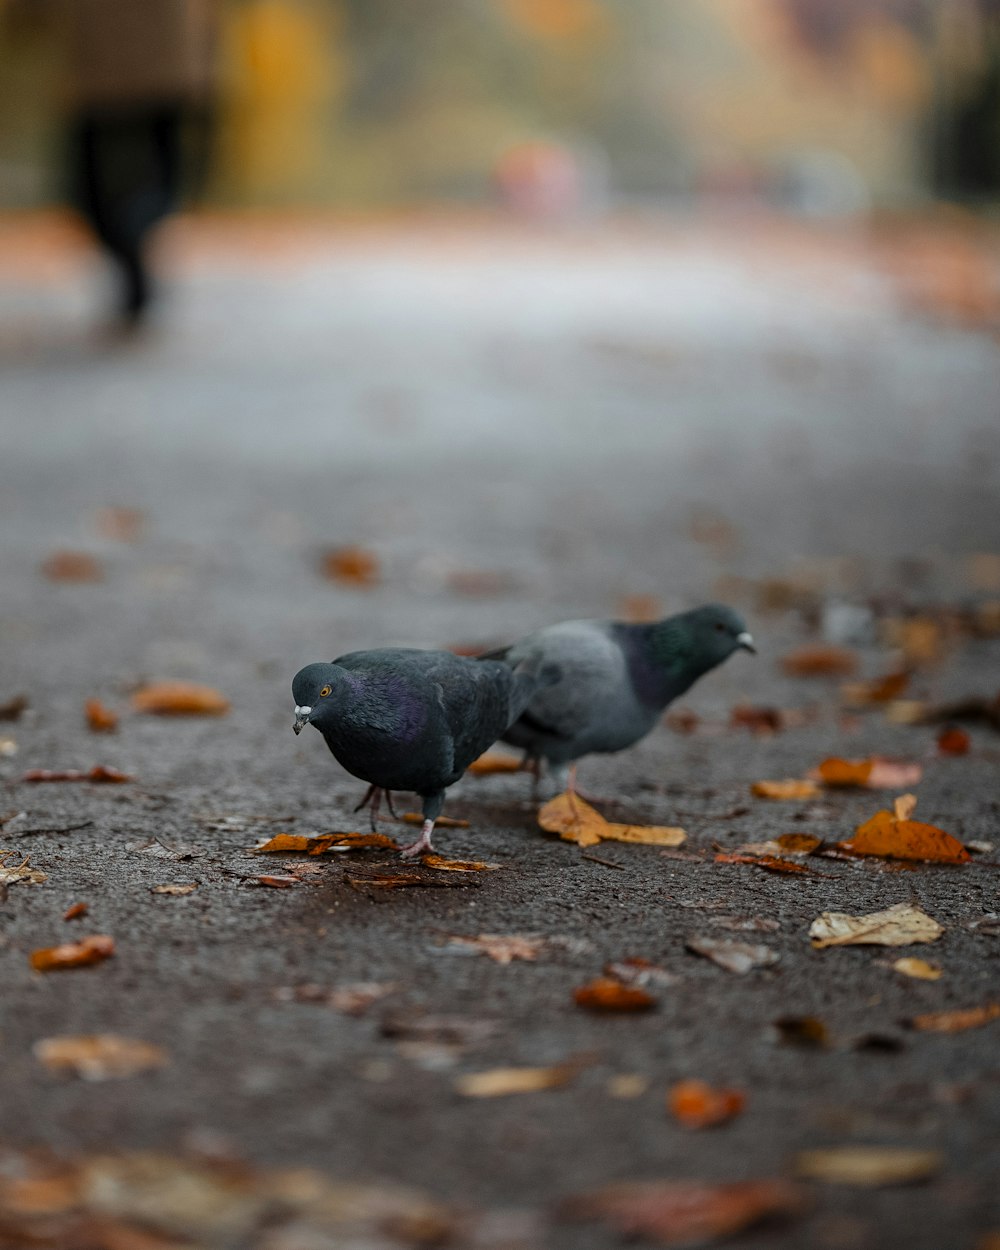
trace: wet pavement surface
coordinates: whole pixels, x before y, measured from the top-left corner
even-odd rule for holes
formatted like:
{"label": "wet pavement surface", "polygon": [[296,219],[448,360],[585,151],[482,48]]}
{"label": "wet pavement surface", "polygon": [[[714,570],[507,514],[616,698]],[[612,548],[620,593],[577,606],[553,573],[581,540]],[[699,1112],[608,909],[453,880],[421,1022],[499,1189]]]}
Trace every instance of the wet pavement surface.
{"label": "wet pavement surface", "polygon": [[[1000,690],[1000,645],[991,606],[1000,602],[998,327],[927,296],[903,261],[927,255],[867,238],[768,225],[593,231],[555,238],[473,225],[337,230],[209,223],[174,228],[175,291],[156,331],[128,343],[98,338],[87,324],[95,276],[85,256],[52,227],[3,226],[0,253],[8,278],[0,304],[0,703],[23,692],[30,707],[0,729],[0,846],[48,874],[44,884],[11,884],[0,906],[0,1144],[78,1159],[110,1153],[240,1157],[264,1169],[308,1166],[341,1181],[408,1185],[457,1211],[494,1213],[450,1231],[383,1225],[349,1242],[308,1234],[188,1230],[189,1243],[300,1249],[346,1244],[597,1247],[621,1241],[606,1224],[555,1219],[559,1201],[616,1180],[785,1178],[802,1150],[862,1143],[941,1152],[940,1165],[924,1183],[876,1188],[803,1181],[801,1211],[733,1239],[739,1246],[991,1250],[1000,1233],[996,1188],[1000,1126],[1000,1021],[948,1035],[911,1030],[913,1016],[1000,1002],[1000,909],[1000,735],[986,723],[969,723],[970,753],[940,757],[935,726],[894,723],[882,707],[845,712],[836,679],[792,679],[779,662],[796,645],[823,640],[852,645],[864,679],[914,664],[905,698],[933,703]],[[526,775],[466,777],[444,810],[471,823],[435,836],[444,854],[500,865],[429,889],[381,889],[348,879],[357,865],[395,865],[377,849],[316,856],[293,888],[260,887],[259,875],[287,875],[304,858],[252,853],[272,834],[356,830],[362,786],[338,768],[317,733],[292,736],[290,678],[303,663],[374,645],[491,647],[558,618],[617,615],[650,595],[666,613],[721,597],[745,612],[761,654],[735,657],[685,695],[693,732],[665,724],[631,752],[584,762],[580,778],[613,820],[685,827],[689,855],[609,842],[588,853],[539,831]],[[754,780],[802,776],[826,757],[875,754],[922,762],[917,817],[993,849],[958,867],[815,859],[801,876],[715,862],[714,853],[795,831],[842,840],[896,792],[834,791],[791,803],[752,798]],[[112,1032],[162,1045],[170,1061],[159,1070],[100,1084],[50,1074],[31,1050],[39,1038]],[[934,946],[811,949],[807,930],[821,911],[873,912],[897,903],[917,904],[945,928]],[[644,957],[675,975],[649,1013],[599,1016],[575,1006],[572,991],[623,957]],[[128,711],[135,686],[158,678],[205,682],[232,701],[225,717],[160,718]],[[666,1111],[667,1089],[687,1077],[745,1091],[744,1113],[717,1129],[685,1130]],[[562,1087],[494,1098],[468,1098],[455,1082],[465,1073],[571,1063]],[[32,971],[30,952],[91,933],[114,936],[115,958],[63,974]],[[764,943],[779,960],[738,976],[685,949],[694,935]],[[501,964],[448,942],[485,933],[546,937],[536,960]],[[322,577],[322,553],[354,544],[375,556],[379,576],[369,587]],[[87,769],[100,762],[135,776],[124,785],[25,783],[25,769]],[[60,549],[96,558],[100,581],[51,581],[40,566]],[[308,996],[360,983],[391,988],[356,1016]],[[824,1048],[781,1044],[775,1020],[817,1016],[829,1032]],[[796,713],[773,735],[729,727],[737,703]],[[82,707],[92,697],[123,714],[117,734],[89,732]],[[904,977],[890,966],[902,954],[941,966],[936,982]],[[125,542],[107,507],[140,509],[140,529]],[[183,897],[150,893],[169,882],[198,884]],[[905,619],[926,623],[929,645],[904,632]],[[75,901],[90,905],[82,921],[61,919]]]}

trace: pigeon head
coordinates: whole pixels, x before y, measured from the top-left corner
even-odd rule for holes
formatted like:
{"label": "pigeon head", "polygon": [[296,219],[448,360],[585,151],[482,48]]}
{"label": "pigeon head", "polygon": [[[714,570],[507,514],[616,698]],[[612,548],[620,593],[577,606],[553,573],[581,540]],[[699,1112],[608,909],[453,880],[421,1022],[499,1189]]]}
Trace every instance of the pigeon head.
{"label": "pigeon head", "polygon": [[679,630],[682,649],[687,653],[688,662],[702,671],[707,671],[719,665],[739,648],[756,654],[753,639],[740,615],[727,605],[709,604],[674,618]]}
{"label": "pigeon head", "polygon": [[336,695],[344,674],[335,664],[317,662],[305,666],[293,677],[292,690],[295,706],[294,732],[298,735],[307,723],[319,724],[329,715],[336,711]]}

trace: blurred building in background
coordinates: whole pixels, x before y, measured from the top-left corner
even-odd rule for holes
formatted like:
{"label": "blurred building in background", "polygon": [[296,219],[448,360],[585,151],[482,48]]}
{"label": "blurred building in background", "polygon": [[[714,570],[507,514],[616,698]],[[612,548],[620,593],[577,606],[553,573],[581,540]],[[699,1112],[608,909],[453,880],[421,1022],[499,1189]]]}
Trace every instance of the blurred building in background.
{"label": "blurred building in background", "polygon": [[[228,206],[321,205],[363,210],[439,202],[466,204],[505,203],[520,212],[543,216],[597,213],[610,205],[671,207],[708,199],[784,207],[810,215],[843,215],[873,207],[912,208],[935,196],[989,202],[1000,189],[1000,2],[993,0],[665,0],[227,0],[221,42],[222,93],[209,201]],[[58,48],[43,26],[6,25],[0,38],[0,207],[31,207],[57,198]]]}

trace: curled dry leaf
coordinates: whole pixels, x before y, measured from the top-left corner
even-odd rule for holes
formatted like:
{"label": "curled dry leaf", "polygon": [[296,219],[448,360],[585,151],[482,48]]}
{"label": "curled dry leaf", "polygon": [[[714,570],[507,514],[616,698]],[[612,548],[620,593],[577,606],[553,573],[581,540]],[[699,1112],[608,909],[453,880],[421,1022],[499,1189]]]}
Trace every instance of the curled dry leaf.
{"label": "curled dry leaf", "polygon": [[[470,822],[466,820],[444,816],[439,816],[435,823],[435,828],[470,828]],[[422,826],[424,822],[424,816],[420,813],[406,811],[400,819],[407,824],[415,826]]]}
{"label": "curled dry leaf", "polygon": [[838,850],[851,855],[956,864],[969,862],[971,855],[959,840],[935,826],[914,821],[909,818],[917,804],[913,795],[905,795],[896,800],[895,811],[882,810],[858,828],[852,838],[835,844]]}
{"label": "curled dry leaf", "polygon": [[154,1044],[113,1034],[59,1036],[42,1039],[35,1043],[32,1049],[37,1059],[51,1071],[75,1075],[89,1081],[100,1081],[124,1078],[165,1065],[169,1061],[166,1051]]}
{"label": "curled dry leaf", "polygon": [[982,1026],[1000,1017],[1000,1003],[992,1003],[981,1007],[936,1013],[928,1013],[914,1017],[910,1022],[912,1028],[922,1031],[953,1033]]}
{"label": "curled dry leaf", "polygon": [[850,676],[855,672],[858,666],[858,658],[855,652],[847,648],[830,645],[812,645],[801,647],[787,654],[781,661],[782,667],[787,674],[796,677],[827,677]]}
{"label": "curled dry leaf", "polygon": [[465,1096],[478,1098],[504,1096],[519,1093],[526,1093],[564,1086],[574,1078],[578,1070],[578,1065],[567,1063],[548,1067],[517,1067],[501,1068],[461,1075],[455,1079],[454,1086],[457,1092]]}
{"label": "curled dry leaf", "polygon": [[885,910],[856,917],[844,913],[824,912],[810,926],[809,934],[814,948],[819,949],[831,946],[859,944],[896,946],[932,942],[938,939],[945,930],[931,917],[909,904],[898,904]]}
{"label": "curled dry leaf", "polygon": [[55,947],[34,950],[30,957],[31,966],[36,970],[43,971],[70,969],[99,963],[114,955],[115,951],[114,939],[106,935],[92,935],[75,942],[62,944]]}
{"label": "curled dry leaf", "polygon": [[743,1111],[746,1099],[740,1090],[721,1088],[717,1089],[700,1080],[686,1080],[676,1083],[668,1092],[667,1105],[671,1114],[686,1128],[698,1129],[720,1125],[731,1119]]}
{"label": "curled dry leaf", "polygon": [[63,921],[69,921],[81,918],[89,912],[89,905],[85,902],[77,902],[69,907],[63,916]]}
{"label": "curled dry leaf", "polygon": [[774,800],[787,800],[798,801],[818,798],[821,792],[819,786],[813,781],[801,779],[787,779],[785,780],[771,780],[759,781],[752,784],[751,791],[754,796]]}
{"label": "curled dry leaf", "polygon": [[778,1179],[722,1183],[687,1181],[622,1182],[602,1187],[592,1193],[571,1198],[562,1206],[562,1214],[569,1219],[602,1219],[612,1224],[626,1238],[644,1237],[666,1247],[691,1247],[732,1236],[767,1219],[794,1215],[804,1208],[804,1196],[800,1188],[790,1181]]}
{"label": "curled dry leaf", "polygon": [[474,937],[452,936],[448,939],[450,946],[462,947],[484,954],[499,964],[506,965],[514,960],[535,961],[546,944],[546,939],[538,935],[498,934],[482,934]]}
{"label": "curled dry leaf", "polygon": [[937,749],[939,754],[947,756],[960,756],[968,753],[971,745],[970,735],[963,729],[957,726],[948,726],[941,731],[936,740]]}
{"label": "curled dry leaf", "polygon": [[150,892],[157,895],[176,896],[185,896],[192,893],[198,889],[198,882],[191,883],[166,883],[154,886],[150,888]]}
{"label": "curled dry leaf", "polygon": [[892,965],[894,970],[906,976],[917,979],[930,980],[938,980],[943,975],[942,969],[923,960],[911,957],[897,959]]}
{"label": "curled dry leaf", "polygon": [[77,770],[53,770],[35,769],[26,771],[22,776],[22,781],[31,783],[52,782],[86,782],[102,784],[120,784],[132,781],[132,776],[110,766],[96,765],[87,771]]}
{"label": "curled dry leaf", "polygon": [[495,752],[488,752],[472,762],[468,767],[467,772],[476,775],[486,775],[510,773],[516,773],[523,770],[522,761],[516,757]]}
{"label": "curled dry leaf", "polygon": [[922,776],[922,765],[888,760],[877,757],[852,762],[835,756],[821,762],[817,770],[817,776],[827,787],[834,788],[858,787],[872,789],[898,789],[918,784]]}
{"label": "curled dry leaf", "polygon": [[35,884],[42,884],[48,879],[47,874],[41,870],[30,867],[29,860],[27,856],[18,864],[8,862],[12,857],[16,858],[17,853],[12,851],[0,851],[0,886],[7,886],[18,883]]}
{"label": "curled dry leaf", "polygon": [[248,880],[247,884],[265,887],[283,889],[292,888],[302,884],[301,879],[295,876],[263,875]]}
{"label": "curled dry leaf", "polygon": [[49,580],[67,582],[102,582],[104,575],[103,567],[97,559],[88,553],[65,551],[56,551],[41,564],[41,572]]}
{"label": "curled dry leaf", "polygon": [[696,936],[687,939],[685,945],[689,951],[707,958],[726,970],[738,974],[744,974],[755,968],[773,965],[779,960],[779,953],[762,944],[752,944],[735,941]]}
{"label": "curled dry leaf", "polygon": [[359,588],[371,588],[380,581],[380,567],[378,557],[372,552],[359,546],[347,546],[330,550],[323,555],[321,563],[321,570],[324,576],[343,585],[347,585]]}
{"label": "curled dry leaf", "polygon": [[823,840],[815,835],[799,833],[786,833],[779,836],[774,840],[784,854],[805,855],[811,854],[822,846]]}
{"label": "curled dry leaf", "polygon": [[434,852],[425,852],[420,857],[420,862],[426,867],[442,871],[459,872],[477,872],[498,870],[500,865],[492,864],[482,861],[469,861],[448,859]]}
{"label": "curled dry leaf", "polygon": [[398,850],[398,843],[386,835],[374,833],[334,833],[315,835],[304,835],[281,833],[262,841],[252,849],[255,853],[301,852],[316,856],[333,851],[367,848]]}
{"label": "curled dry leaf", "polygon": [[545,831],[558,833],[563,840],[572,841],[582,847],[593,846],[604,840],[663,846],[677,846],[685,841],[687,835],[683,829],[668,827],[627,825],[607,821],[598,811],[578,796],[567,792],[557,796],[543,805],[538,814],[538,823]]}
{"label": "curled dry leaf", "polygon": [[119,718],[117,714],[103,705],[98,699],[89,699],[85,704],[85,720],[88,727],[92,732],[113,732],[117,729]]}
{"label": "curled dry leaf", "polygon": [[228,713],[230,706],[229,700],[214,688],[197,683],[181,681],[166,681],[149,684],[135,691],[132,696],[131,703],[134,710],[141,713],[160,715],[222,715]]}
{"label": "curled dry leaf", "polygon": [[910,681],[910,675],[906,670],[888,674],[873,681],[847,684],[841,688],[841,700],[849,706],[857,708],[891,702],[898,699],[905,693]]}
{"label": "curled dry leaf", "polygon": [[573,997],[577,1005],[591,1011],[606,1013],[632,1012],[649,1010],[656,1006],[657,999],[646,990],[635,985],[627,985],[612,977],[600,977],[574,990]]}
{"label": "curled dry leaf", "polygon": [[757,855],[736,853],[717,853],[714,858],[715,863],[747,864],[773,872],[788,874],[814,874],[813,870],[802,864],[767,853]]}
{"label": "curled dry leaf", "polygon": [[880,1146],[850,1145],[802,1152],[795,1159],[795,1170],[801,1177],[830,1183],[872,1187],[910,1183],[925,1180],[939,1171],[943,1164],[943,1156],[938,1151]]}

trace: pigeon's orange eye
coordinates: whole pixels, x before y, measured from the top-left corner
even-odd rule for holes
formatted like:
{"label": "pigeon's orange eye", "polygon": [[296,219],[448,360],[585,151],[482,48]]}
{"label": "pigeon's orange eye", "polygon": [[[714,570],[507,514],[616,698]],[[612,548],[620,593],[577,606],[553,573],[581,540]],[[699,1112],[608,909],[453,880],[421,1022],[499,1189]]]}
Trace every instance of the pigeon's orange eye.
{"label": "pigeon's orange eye", "polygon": [[331,688],[328,684],[321,689],[320,694],[321,697],[325,697],[330,695],[331,691]]}

